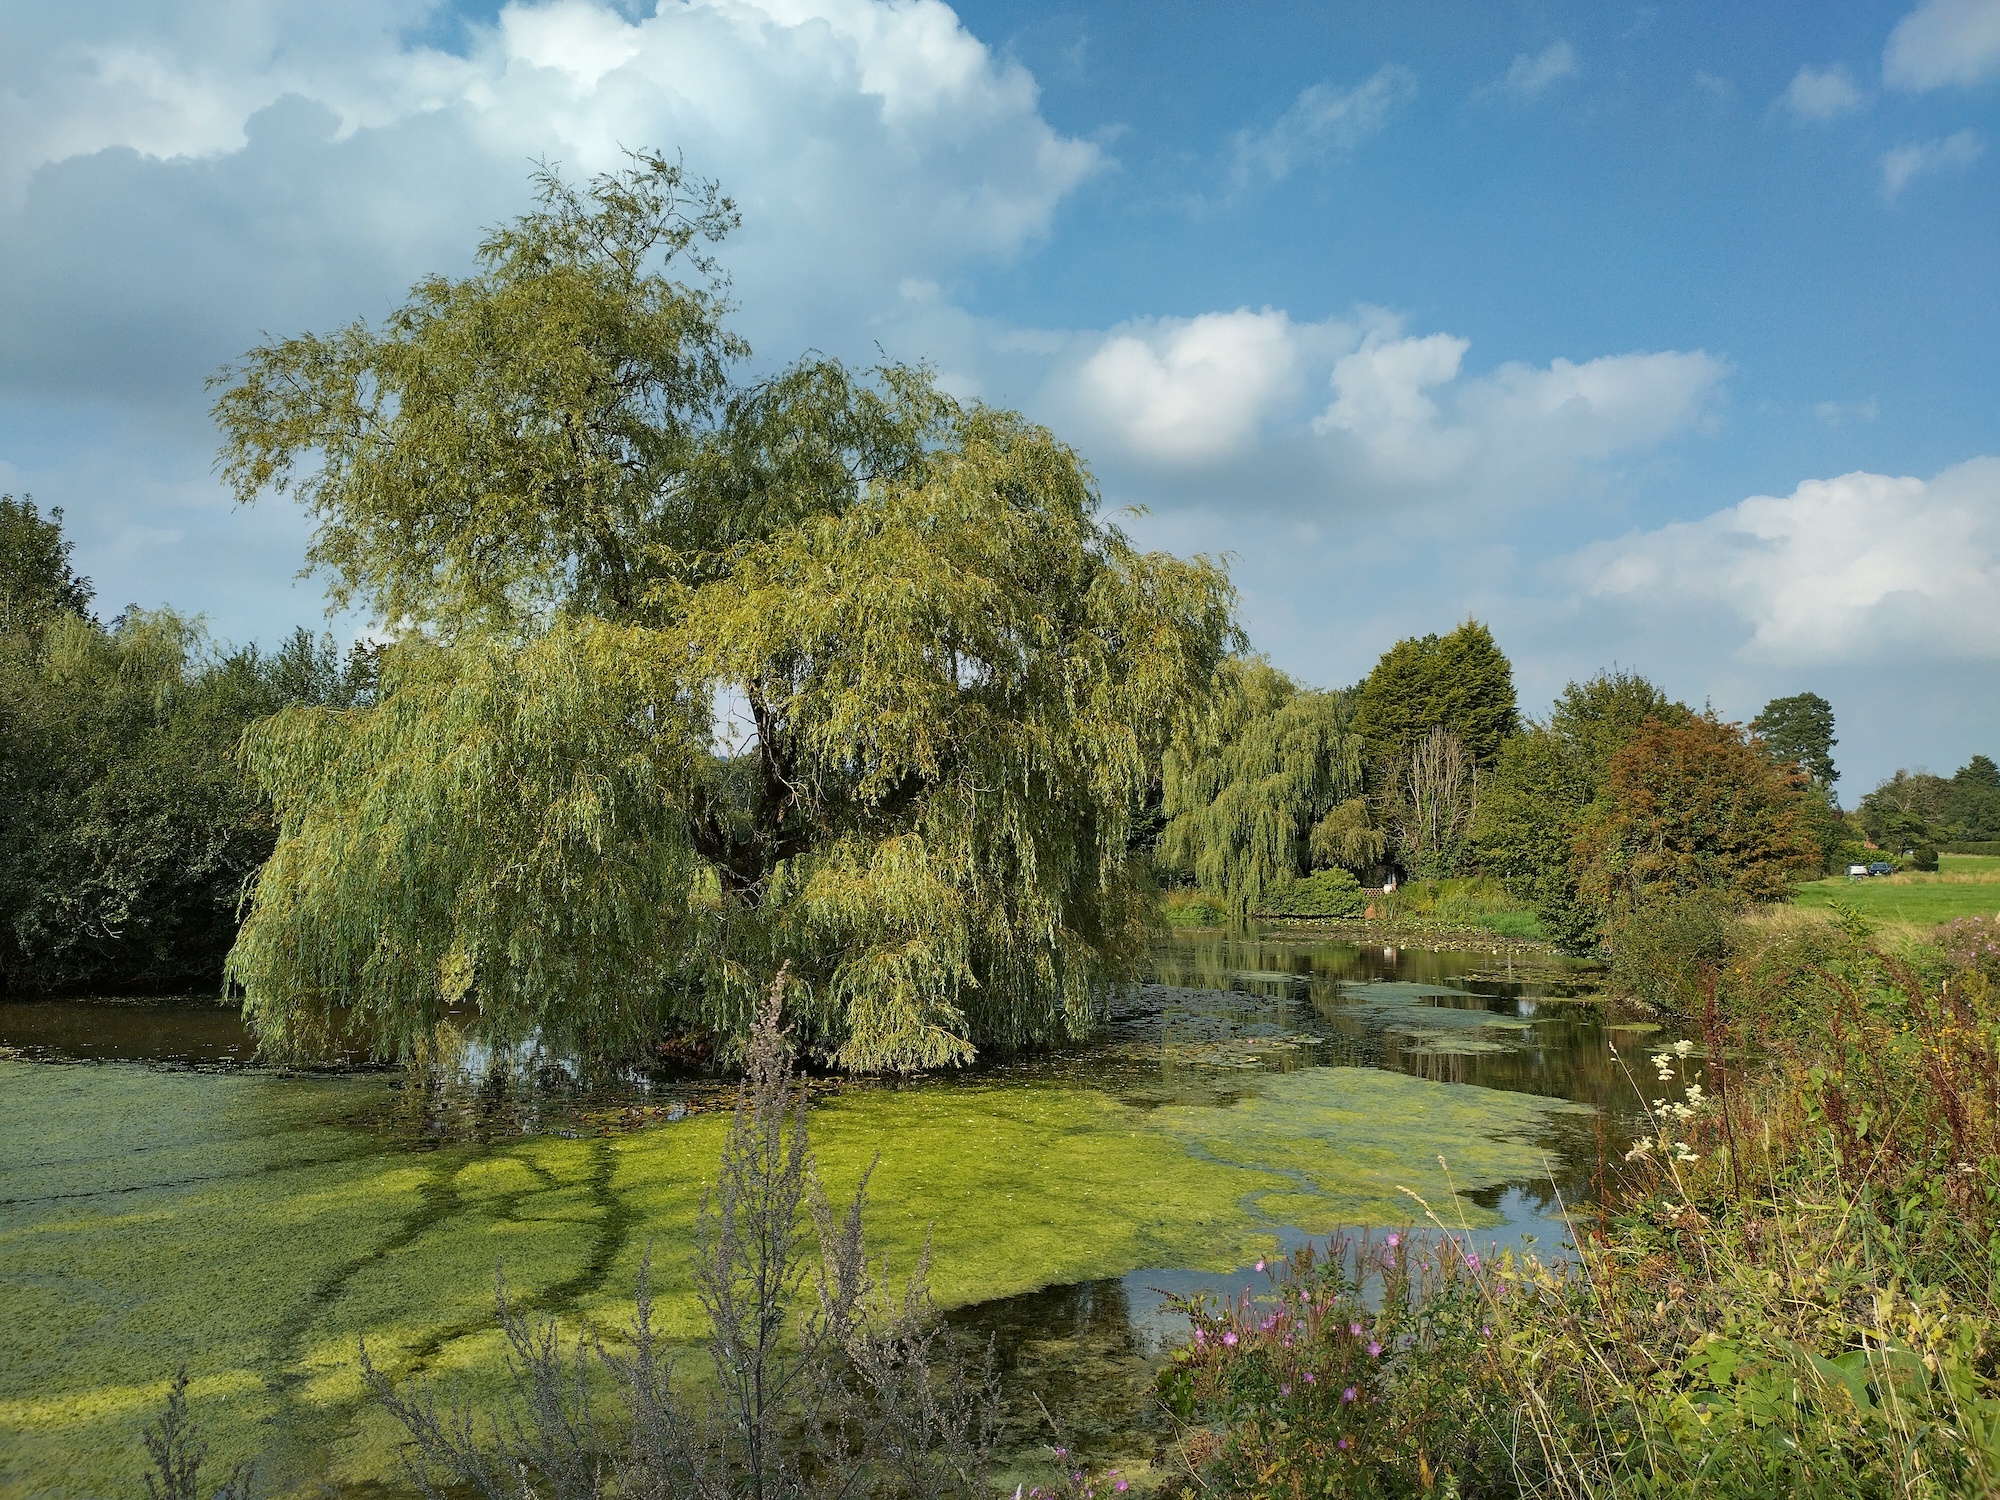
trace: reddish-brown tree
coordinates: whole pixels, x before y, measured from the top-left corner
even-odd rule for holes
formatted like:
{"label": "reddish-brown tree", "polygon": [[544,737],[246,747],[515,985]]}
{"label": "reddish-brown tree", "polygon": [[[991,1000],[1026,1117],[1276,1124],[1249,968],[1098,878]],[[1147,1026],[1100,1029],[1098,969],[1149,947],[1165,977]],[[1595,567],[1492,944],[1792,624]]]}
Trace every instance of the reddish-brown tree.
{"label": "reddish-brown tree", "polygon": [[1797,873],[1819,862],[1805,800],[1808,778],[1795,767],[1775,765],[1753,747],[1741,728],[1706,715],[1675,723],[1648,721],[1610,760],[1600,794],[1589,810],[1576,840],[1581,892],[1604,912],[1666,894],[1707,890],[1750,901],[1784,900]]}

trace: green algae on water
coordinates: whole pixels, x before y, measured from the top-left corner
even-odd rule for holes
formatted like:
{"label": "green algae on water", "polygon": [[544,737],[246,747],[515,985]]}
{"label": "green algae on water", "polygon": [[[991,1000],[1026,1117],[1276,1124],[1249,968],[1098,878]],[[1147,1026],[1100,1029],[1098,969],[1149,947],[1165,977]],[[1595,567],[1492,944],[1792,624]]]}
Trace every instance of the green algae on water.
{"label": "green algae on water", "polygon": [[1465,1193],[1539,1177],[1546,1167],[1539,1142],[1560,1114],[1588,1114],[1586,1107],[1526,1094],[1433,1082],[1369,1068],[1319,1068],[1270,1076],[1258,1095],[1226,1108],[1166,1107],[1153,1112],[1156,1121],[1214,1160],[1283,1171],[1290,1180],[1287,1188],[1253,1194],[1254,1209],[1273,1221],[1321,1234],[1345,1226],[1392,1225],[1421,1220],[1423,1210],[1410,1194],[1418,1194],[1452,1227],[1491,1228],[1499,1217],[1464,1198]]}
{"label": "green algae on water", "polygon": [[[701,1331],[686,1265],[696,1213],[728,1121],[716,1112],[600,1138],[509,1138],[420,1149],[374,1123],[394,1114],[382,1077],[302,1078],[0,1062],[0,1091],[9,1103],[0,1166],[0,1493],[76,1496],[135,1492],[142,1466],[137,1441],[177,1364],[188,1362],[194,1410],[221,1462],[256,1456],[265,1495],[394,1481],[399,1433],[361,1394],[354,1359],[360,1339],[392,1379],[425,1374],[485,1401],[502,1388],[502,1348],[491,1318],[496,1263],[521,1304],[617,1334],[649,1245],[659,1324],[679,1338]],[[1541,1175],[1536,1140],[1566,1105],[1351,1067],[1247,1072],[1226,1065],[1268,1052],[1310,1057],[1283,1027],[1254,1024],[1255,1035],[1193,1023],[1180,1067],[1208,1066],[1228,1089],[1188,1089],[1165,1101],[1121,1100],[1076,1074],[833,1089],[815,1099],[811,1130],[821,1173],[836,1200],[871,1166],[869,1238],[900,1274],[929,1242],[938,1301],[956,1306],[1163,1265],[1221,1272],[1270,1248],[1278,1228],[1404,1223],[1416,1213],[1402,1186],[1475,1226],[1492,1217],[1452,1198],[1434,1156],[1442,1148],[1461,1194]]]}

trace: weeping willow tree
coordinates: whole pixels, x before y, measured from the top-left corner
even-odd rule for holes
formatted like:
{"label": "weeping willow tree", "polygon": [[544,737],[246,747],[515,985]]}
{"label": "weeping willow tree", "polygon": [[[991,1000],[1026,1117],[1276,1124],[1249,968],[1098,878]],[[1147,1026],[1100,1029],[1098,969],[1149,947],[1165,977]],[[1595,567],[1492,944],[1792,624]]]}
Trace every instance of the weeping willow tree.
{"label": "weeping willow tree", "polygon": [[704,249],[735,222],[728,201],[657,156],[579,189],[543,173],[539,209],[487,237],[474,276],[423,281],[388,323],[259,347],[223,377],[224,467],[241,498],[290,489],[317,519],[311,559],[395,636],[372,707],[281,713],[248,736],[246,758],[279,816],[279,849],[259,877],[229,970],[267,1047],[307,1052],[341,1040],[409,1056],[447,1029],[616,1054],[679,1027],[741,1037],[767,976],[789,961],[796,1027],[824,1055],[854,1069],[929,1067],[1080,1031],[1136,957],[1148,907],[1132,826],[1168,744],[1203,707],[1233,633],[1228,582],[1214,564],[1140,552],[1101,519],[1095,485],[1071,449],[1017,415],[952,401],[919,369],[892,366],[864,379],[817,357],[756,385],[736,386],[720,282]]}
{"label": "weeping willow tree", "polygon": [[1230,658],[1217,673],[1220,690],[1207,715],[1163,758],[1163,812],[1167,819],[1158,844],[1162,864],[1221,894],[1238,919],[1257,909],[1262,897],[1315,866],[1363,869],[1380,857],[1383,843],[1361,800],[1364,741],[1349,728],[1350,706],[1344,693],[1307,691],[1259,658]]}

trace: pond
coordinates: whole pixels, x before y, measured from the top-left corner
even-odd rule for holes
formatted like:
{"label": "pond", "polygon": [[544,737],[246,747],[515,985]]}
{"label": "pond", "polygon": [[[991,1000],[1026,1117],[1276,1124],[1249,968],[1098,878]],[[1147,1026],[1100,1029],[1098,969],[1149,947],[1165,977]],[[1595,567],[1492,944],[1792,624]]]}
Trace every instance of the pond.
{"label": "pond", "polygon": [[[260,1493],[394,1493],[396,1433],[359,1391],[356,1347],[399,1380],[419,1374],[480,1399],[496,1390],[495,1270],[529,1307],[614,1330],[625,1320],[640,1259],[651,1252],[659,1321],[686,1337],[700,1326],[683,1260],[726,1122],[727,1092],[703,1080],[643,1079],[583,1090],[554,1070],[527,1084],[500,1075],[415,1081],[390,1070],[287,1076],[243,1065],[251,1050],[232,1012],[213,1006],[43,1002],[0,1005],[0,1494],[84,1495],[138,1490],[138,1434],[179,1362],[218,1456],[257,1455]],[[1611,1045],[1623,1038],[1553,960],[1514,949],[1447,951],[1359,946],[1295,931],[1177,935],[1090,1044],[949,1076],[816,1086],[811,1130],[822,1174],[837,1197],[872,1161],[870,1242],[901,1271],[930,1243],[933,1291],[957,1324],[993,1342],[1009,1391],[1008,1442],[1022,1452],[1045,1438],[1035,1396],[1065,1420],[1075,1445],[1142,1475],[1160,1437],[1148,1396],[1155,1361],[1176,1335],[1166,1295],[1260,1284],[1249,1263],[1306,1237],[1435,1220],[1476,1239],[1560,1244],[1564,1205],[1585,1199],[1596,1162],[1630,1137],[1632,1092]]]}

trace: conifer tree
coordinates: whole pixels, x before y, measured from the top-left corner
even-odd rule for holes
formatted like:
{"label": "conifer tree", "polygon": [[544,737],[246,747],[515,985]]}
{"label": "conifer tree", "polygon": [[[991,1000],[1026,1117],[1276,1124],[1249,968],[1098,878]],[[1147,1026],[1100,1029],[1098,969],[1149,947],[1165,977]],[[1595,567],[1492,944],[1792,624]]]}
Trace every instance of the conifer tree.
{"label": "conifer tree", "polygon": [[1383,772],[1437,728],[1457,736],[1478,769],[1488,770],[1497,762],[1503,740],[1516,729],[1518,717],[1510,664],[1484,625],[1470,620],[1447,635],[1403,639],[1385,653],[1355,693],[1354,729],[1369,742],[1371,763]]}

